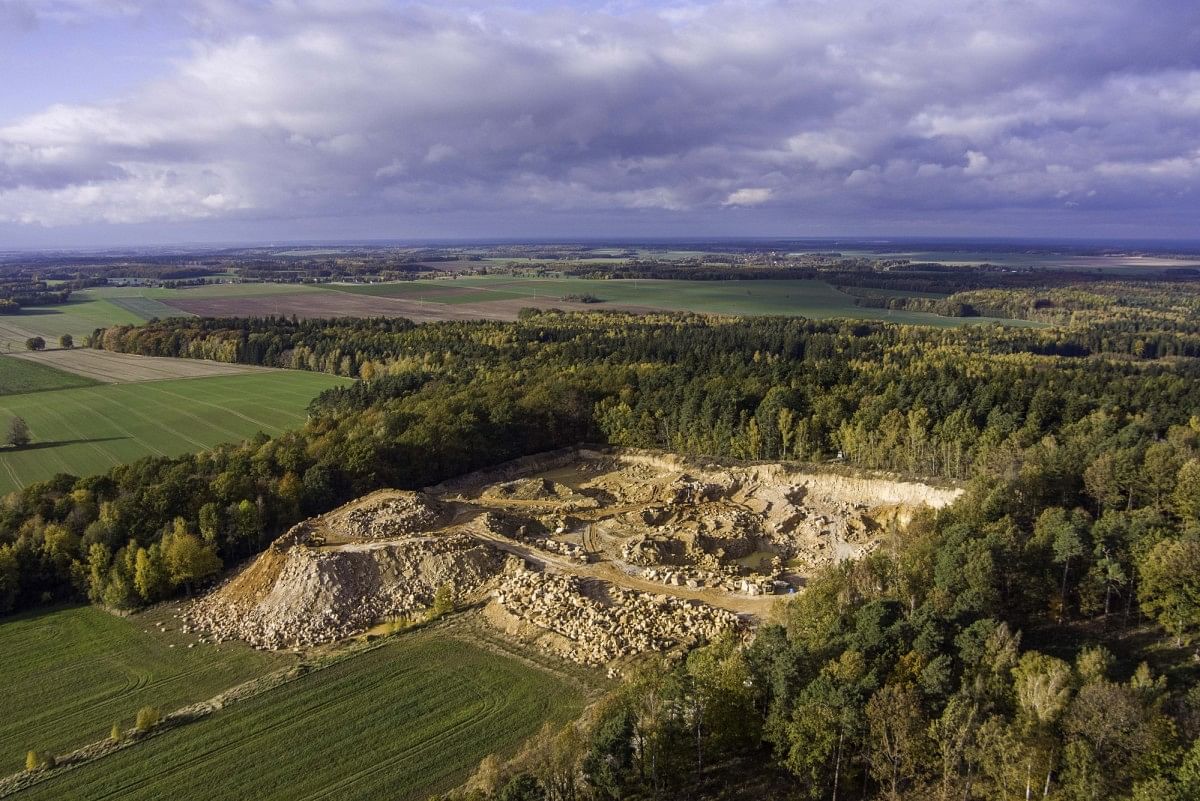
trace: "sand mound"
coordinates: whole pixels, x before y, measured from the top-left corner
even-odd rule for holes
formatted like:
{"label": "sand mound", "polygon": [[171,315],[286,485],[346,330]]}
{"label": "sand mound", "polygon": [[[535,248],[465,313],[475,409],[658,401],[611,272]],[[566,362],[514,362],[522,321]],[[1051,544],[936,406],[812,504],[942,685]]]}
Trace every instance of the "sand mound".
{"label": "sand mound", "polygon": [[527,478],[501,483],[491,488],[484,493],[484,497],[509,500],[552,500],[570,497],[574,493],[568,487],[543,478]]}

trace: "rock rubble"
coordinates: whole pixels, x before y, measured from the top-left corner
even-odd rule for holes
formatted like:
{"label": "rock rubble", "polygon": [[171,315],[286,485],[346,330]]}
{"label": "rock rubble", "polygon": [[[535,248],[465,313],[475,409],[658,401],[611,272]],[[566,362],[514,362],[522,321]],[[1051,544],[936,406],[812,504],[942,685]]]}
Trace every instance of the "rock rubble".
{"label": "rock rubble", "polygon": [[585,594],[577,577],[535,572],[523,569],[507,574],[493,594],[494,602],[519,620],[558,635],[560,646],[551,648],[572,661],[588,665],[601,665],[622,657],[652,651],[666,651],[678,646],[714,638],[723,631],[741,625],[736,615],[698,602],[610,587],[606,590],[610,603],[606,604]]}

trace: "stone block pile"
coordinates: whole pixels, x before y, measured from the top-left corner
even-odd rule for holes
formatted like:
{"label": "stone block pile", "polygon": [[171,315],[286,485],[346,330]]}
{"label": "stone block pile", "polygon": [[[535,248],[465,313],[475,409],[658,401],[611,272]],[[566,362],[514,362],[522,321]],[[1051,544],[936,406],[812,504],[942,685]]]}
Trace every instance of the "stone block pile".
{"label": "stone block pile", "polygon": [[380,502],[374,505],[354,508],[347,512],[339,522],[339,529],[348,538],[367,541],[393,539],[429,531],[440,525],[445,515],[444,508],[439,502],[420,493],[407,493]]}
{"label": "stone block pile", "polygon": [[505,576],[493,595],[494,601],[510,614],[529,624],[554,633],[569,642],[567,650],[559,654],[584,665],[602,665],[618,658],[653,651],[667,651],[678,645],[712,639],[723,631],[741,625],[733,613],[697,602],[612,587],[608,591],[609,605],[585,595],[577,578],[521,569]]}

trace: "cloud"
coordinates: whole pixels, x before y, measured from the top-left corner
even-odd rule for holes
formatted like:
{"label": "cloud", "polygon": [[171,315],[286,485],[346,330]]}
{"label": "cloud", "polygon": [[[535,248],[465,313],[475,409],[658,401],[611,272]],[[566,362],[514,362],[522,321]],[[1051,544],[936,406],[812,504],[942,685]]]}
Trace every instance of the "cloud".
{"label": "cloud", "polygon": [[761,204],[766,202],[771,198],[772,192],[769,188],[743,188],[730,193],[722,204],[726,206],[752,206]]}
{"label": "cloud", "polygon": [[[910,229],[939,216],[986,228],[1006,214],[1020,221],[1071,203],[1075,220],[1164,219],[1161,209],[1194,218],[1200,123],[1200,8],[1189,2],[1093,5],[1071,0],[912,1],[904,3],[737,0],[673,4],[509,5],[460,2],[429,6],[367,0],[200,0],[183,6],[192,40],[168,72],[149,76],[136,91],[79,105],[48,102],[42,111],[0,124],[0,222],[48,226],[151,222],[309,219],[485,217],[502,229],[505,215],[548,219],[559,225],[639,214],[669,223],[757,218],[769,227],[816,215],[848,231],[866,217]],[[140,13],[141,4],[76,0],[0,0],[0,15],[48,26]]]}

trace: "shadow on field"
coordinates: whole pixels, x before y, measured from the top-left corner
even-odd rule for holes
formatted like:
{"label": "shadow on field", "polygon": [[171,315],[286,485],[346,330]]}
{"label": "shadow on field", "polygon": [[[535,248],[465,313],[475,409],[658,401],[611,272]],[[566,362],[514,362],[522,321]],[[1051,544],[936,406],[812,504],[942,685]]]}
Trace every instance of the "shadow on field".
{"label": "shadow on field", "polygon": [[7,446],[0,450],[4,452],[22,452],[76,444],[81,444],[98,443],[131,439],[127,436],[115,436],[113,437],[86,438],[52,441],[37,442],[17,447],[11,446]]}

